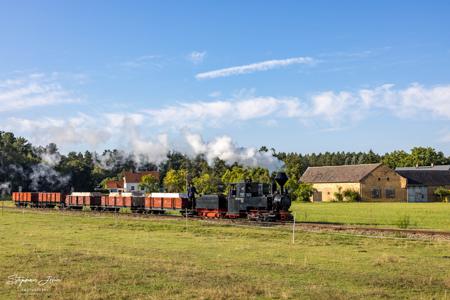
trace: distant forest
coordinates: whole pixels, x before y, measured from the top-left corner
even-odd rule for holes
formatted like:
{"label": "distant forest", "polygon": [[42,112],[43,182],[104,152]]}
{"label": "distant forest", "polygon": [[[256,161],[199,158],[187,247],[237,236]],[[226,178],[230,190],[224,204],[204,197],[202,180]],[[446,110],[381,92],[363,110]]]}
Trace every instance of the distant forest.
{"label": "distant forest", "polygon": [[[245,167],[236,162],[232,163],[216,158],[209,165],[204,155],[198,155],[193,158],[178,152],[169,152],[166,159],[158,165],[146,161],[141,157],[118,150],[105,150],[101,154],[94,152],[72,152],[61,155],[56,144],[50,144],[44,147],[40,146],[34,146],[24,138],[16,137],[13,133],[0,131],[0,188],[3,193],[9,193],[21,187],[23,191],[92,191],[96,188],[103,186],[106,180],[120,178],[123,171],[154,170],[160,170],[160,178],[159,189],[184,191],[188,182],[192,182],[201,193],[217,192],[217,187],[235,181],[247,179],[270,182],[272,175],[267,169],[260,167]],[[364,152],[331,152],[306,154],[281,152],[262,146],[258,151],[270,153],[284,163],[283,168],[290,178],[288,186],[294,190],[299,179],[308,166],[341,165],[375,163],[382,162],[392,168],[403,166],[450,164],[450,159],[441,152],[429,147],[416,147],[407,152],[400,150],[380,155],[372,151]]]}

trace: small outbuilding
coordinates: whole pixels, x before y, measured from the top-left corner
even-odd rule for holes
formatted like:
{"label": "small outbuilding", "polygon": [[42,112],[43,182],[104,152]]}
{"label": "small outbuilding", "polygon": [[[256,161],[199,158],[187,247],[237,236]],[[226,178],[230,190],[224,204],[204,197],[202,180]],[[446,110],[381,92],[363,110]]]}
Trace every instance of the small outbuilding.
{"label": "small outbuilding", "polygon": [[407,179],[407,202],[425,202],[440,201],[439,197],[433,193],[439,187],[450,189],[450,165],[440,165],[438,166],[427,166],[405,167],[396,168],[396,172]]}
{"label": "small outbuilding", "polygon": [[333,166],[309,167],[301,177],[300,182],[312,184],[314,191],[311,201],[315,202],[336,200],[336,193],[342,193],[347,190],[350,190],[358,193],[361,201],[386,202],[406,202],[406,179],[388,167],[380,163],[368,164],[351,165]]}

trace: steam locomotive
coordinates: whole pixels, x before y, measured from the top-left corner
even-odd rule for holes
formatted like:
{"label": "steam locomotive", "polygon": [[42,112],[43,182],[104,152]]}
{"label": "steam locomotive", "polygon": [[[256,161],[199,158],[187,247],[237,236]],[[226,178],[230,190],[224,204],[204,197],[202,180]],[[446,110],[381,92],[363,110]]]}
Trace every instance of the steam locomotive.
{"label": "steam locomotive", "polygon": [[208,218],[245,218],[257,221],[284,221],[291,220],[292,216],[289,211],[291,204],[290,198],[284,187],[288,179],[287,175],[283,172],[279,172],[274,178],[279,187],[274,182],[270,184],[247,181],[231,184],[227,195],[221,194],[204,195],[196,199],[189,199],[186,194],[176,193],[153,193],[146,195],[135,193],[112,193],[105,195],[98,193],[76,192],[66,196],[60,193],[30,192],[13,192],[13,199],[17,207],[29,206],[33,207],[50,208],[57,206],[66,209],[81,209],[88,207],[93,210],[119,210],[125,208],[138,213],[163,213],[168,210],[178,210],[184,215]]}
{"label": "steam locomotive", "polygon": [[284,221],[293,219],[289,209],[291,205],[291,200],[287,192],[285,191],[284,186],[289,177],[283,172],[278,172],[275,179],[279,186],[278,190],[275,183],[269,184],[246,181],[238,183],[231,184],[227,197],[221,194],[205,195],[201,197],[196,201],[193,213],[200,216],[210,218],[246,218],[257,221],[275,221],[280,220]]}

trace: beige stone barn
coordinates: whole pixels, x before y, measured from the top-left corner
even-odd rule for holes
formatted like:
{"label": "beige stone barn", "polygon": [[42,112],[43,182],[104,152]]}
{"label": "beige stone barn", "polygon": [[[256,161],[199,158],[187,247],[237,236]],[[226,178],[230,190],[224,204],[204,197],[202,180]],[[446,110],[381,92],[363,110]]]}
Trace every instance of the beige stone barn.
{"label": "beige stone barn", "polygon": [[406,202],[406,179],[398,174],[393,170],[380,163],[375,164],[369,164],[351,165],[335,166],[309,167],[301,177],[300,182],[308,183],[313,185],[314,191],[311,201],[316,202],[325,201],[335,201],[335,192],[342,192],[348,189],[358,192],[362,201],[381,202]]}

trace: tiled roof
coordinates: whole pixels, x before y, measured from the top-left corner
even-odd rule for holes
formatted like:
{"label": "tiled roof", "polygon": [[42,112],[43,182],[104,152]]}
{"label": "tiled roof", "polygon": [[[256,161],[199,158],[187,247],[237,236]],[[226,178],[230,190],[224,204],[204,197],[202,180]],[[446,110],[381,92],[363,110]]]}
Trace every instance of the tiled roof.
{"label": "tiled roof", "polygon": [[128,183],[138,183],[140,182],[142,177],[146,175],[151,175],[158,179],[159,181],[159,172],[157,171],[144,171],[142,172],[136,172],[138,173],[130,172],[126,172],[124,173],[125,181]]}
{"label": "tiled roof", "polygon": [[113,180],[106,182],[106,185],[107,189],[115,189],[122,188],[124,187],[123,182],[124,181],[120,181]]}
{"label": "tiled roof", "polygon": [[351,182],[358,182],[360,181],[374,170],[382,164],[380,163],[374,164],[347,165],[337,166],[308,167],[305,172],[300,179],[300,182],[311,183],[328,183]]}

